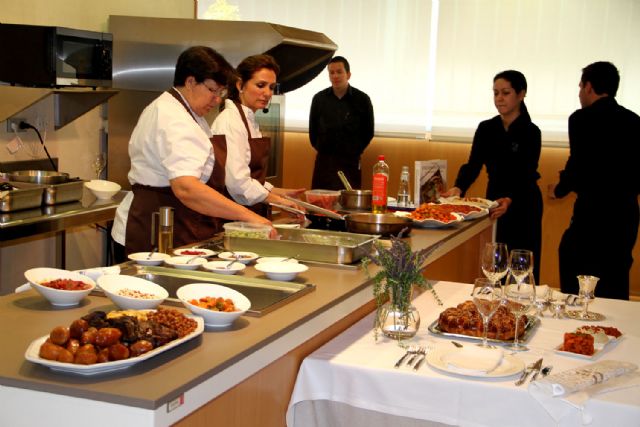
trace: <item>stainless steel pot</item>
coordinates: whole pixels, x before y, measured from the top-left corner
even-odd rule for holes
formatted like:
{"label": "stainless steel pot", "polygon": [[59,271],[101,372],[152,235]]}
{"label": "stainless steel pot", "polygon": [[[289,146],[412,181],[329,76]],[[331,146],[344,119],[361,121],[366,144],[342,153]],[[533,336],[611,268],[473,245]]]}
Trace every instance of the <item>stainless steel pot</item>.
{"label": "stainless steel pot", "polygon": [[39,184],[60,184],[69,181],[69,174],[60,172],[35,170],[24,170],[22,171],[7,172],[6,175],[10,181],[34,183]]}
{"label": "stainless steel pot", "polygon": [[352,189],[350,190],[341,190],[339,202],[341,206],[345,209],[354,210],[371,210],[372,196],[372,190],[358,190]]}
{"label": "stainless steel pot", "polygon": [[403,234],[405,236],[409,234],[412,224],[412,220],[408,218],[396,216],[392,214],[354,213],[345,216],[346,224],[346,228],[348,232],[366,234],[379,234],[383,236],[398,235],[402,230],[407,229]]}

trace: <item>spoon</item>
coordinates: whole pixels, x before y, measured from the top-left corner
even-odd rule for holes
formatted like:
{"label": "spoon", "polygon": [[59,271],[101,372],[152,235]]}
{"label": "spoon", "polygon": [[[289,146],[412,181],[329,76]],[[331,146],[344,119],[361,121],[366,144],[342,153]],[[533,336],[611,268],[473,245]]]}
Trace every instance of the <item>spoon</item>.
{"label": "spoon", "polygon": [[227,269],[231,268],[231,267],[234,263],[238,261],[239,257],[237,254],[233,253],[232,253],[235,258],[228,263],[224,268]]}
{"label": "spoon", "polygon": [[353,189],[348,180],[343,172],[344,171],[339,170],[337,173],[346,190],[348,191],[352,191]]}
{"label": "spoon", "polygon": [[154,253],[157,252],[158,248],[156,247],[154,247],[150,253],[148,255],[146,259],[148,260],[152,259]]}

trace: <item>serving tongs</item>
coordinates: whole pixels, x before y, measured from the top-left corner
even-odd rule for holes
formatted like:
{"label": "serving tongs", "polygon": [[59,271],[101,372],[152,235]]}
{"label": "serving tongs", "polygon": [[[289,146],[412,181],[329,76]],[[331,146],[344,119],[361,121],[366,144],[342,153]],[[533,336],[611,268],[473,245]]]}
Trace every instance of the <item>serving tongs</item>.
{"label": "serving tongs", "polygon": [[277,203],[274,203],[270,202],[269,205],[278,208],[282,210],[293,214],[305,216],[306,214],[307,213],[303,211],[289,206]]}
{"label": "serving tongs", "polygon": [[284,195],[283,197],[288,200],[298,204],[308,210],[313,212],[322,214],[331,218],[341,220],[345,220],[345,217],[333,211],[326,209],[320,207],[307,202],[302,201],[289,196]]}

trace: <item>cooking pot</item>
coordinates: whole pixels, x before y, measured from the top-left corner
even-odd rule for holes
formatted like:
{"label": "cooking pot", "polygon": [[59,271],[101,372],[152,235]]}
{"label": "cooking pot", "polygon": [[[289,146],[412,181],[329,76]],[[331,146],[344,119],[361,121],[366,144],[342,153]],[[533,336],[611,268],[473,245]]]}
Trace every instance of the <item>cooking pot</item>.
{"label": "cooking pot", "polygon": [[39,184],[60,184],[69,181],[69,174],[60,172],[52,171],[30,170],[24,170],[5,173],[10,182],[11,181],[32,183]]}
{"label": "cooking pot", "polygon": [[339,202],[341,206],[345,209],[354,210],[371,210],[372,196],[372,190],[360,190],[356,189],[346,190],[341,190]]}

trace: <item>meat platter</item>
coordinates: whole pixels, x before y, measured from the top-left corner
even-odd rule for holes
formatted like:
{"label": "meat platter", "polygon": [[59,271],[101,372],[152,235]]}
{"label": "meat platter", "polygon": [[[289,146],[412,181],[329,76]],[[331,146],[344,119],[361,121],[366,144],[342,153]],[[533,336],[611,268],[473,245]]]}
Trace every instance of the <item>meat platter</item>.
{"label": "meat platter", "polygon": [[[428,327],[428,331],[436,335],[450,337],[470,339],[471,340],[482,341],[482,336],[473,336],[455,333],[443,332],[438,325],[438,318]],[[530,339],[535,328],[540,324],[540,320],[535,316],[526,315],[527,319],[523,335],[519,338],[519,342],[524,343]],[[505,340],[488,338],[487,341],[495,343],[511,343],[513,340]]]}

